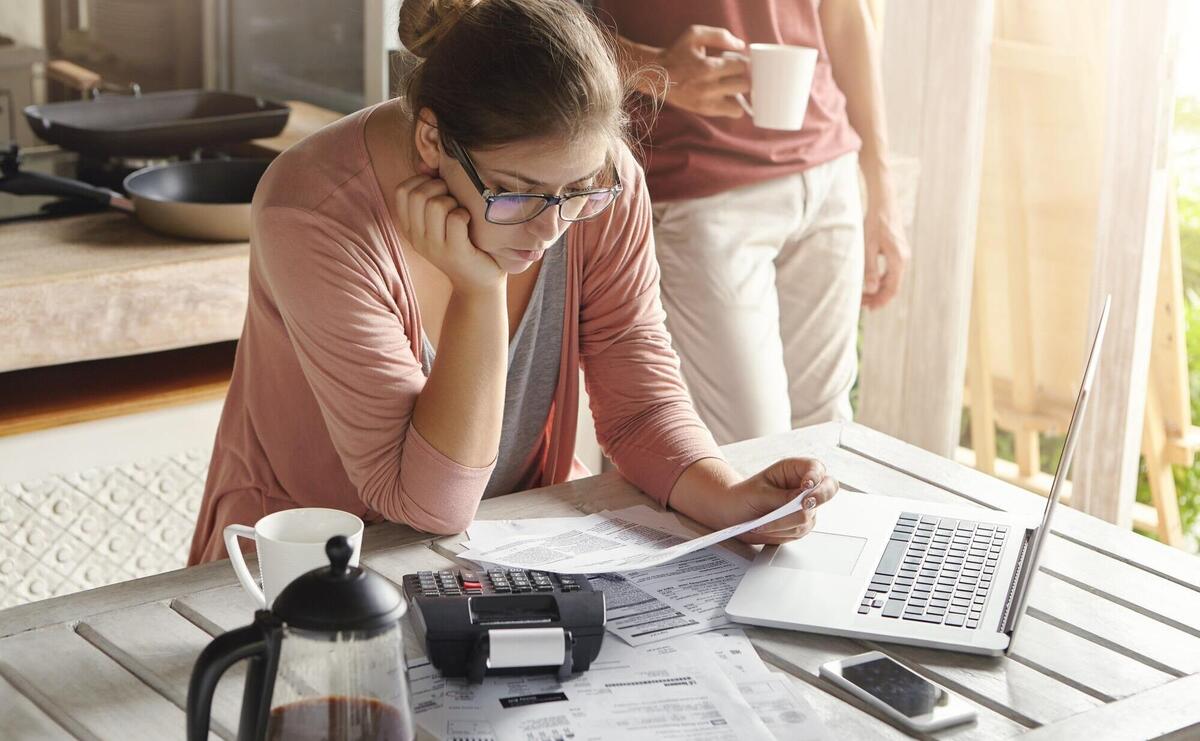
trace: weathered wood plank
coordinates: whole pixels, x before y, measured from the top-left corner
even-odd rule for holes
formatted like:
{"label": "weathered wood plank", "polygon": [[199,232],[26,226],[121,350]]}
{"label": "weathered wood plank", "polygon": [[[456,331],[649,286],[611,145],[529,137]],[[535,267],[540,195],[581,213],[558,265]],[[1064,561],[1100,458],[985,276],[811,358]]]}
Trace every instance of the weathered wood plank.
{"label": "weathered wood plank", "polygon": [[[1038,515],[1046,503],[1043,497],[873,430],[858,424],[848,423],[841,429],[840,446],[864,457],[878,461],[938,487],[992,507]],[[1200,559],[1067,507],[1056,509],[1052,530],[1063,537],[1153,574],[1200,591]],[[801,430],[792,434],[802,436],[807,431]]]}
{"label": "weathered wood plank", "polygon": [[[858,708],[890,723],[882,714],[819,677],[819,667],[822,663],[855,655],[867,650],[864,645],[847,639],[766,628],[747,627],[747,632],[756,648],[765,659],[795,675],[813,683]],[[1010,737],[1024,731],[1024,726],[975,701],[973,697],[967,695],[967,699],[975,708],[978,715],[978,722],[938,732],[934,737],[949,739],[990,739]]]}
{"label": "weathered wood plank", "polygon": [[[181,569],[82,592],[19,606],[0,611],[0,639],[39,627],[80,620],[91,615],[146,603],[168,599],[237,582],[232,567],[226,559],[190,568]],[[364,532],[364,550],[371,550],[429,541],[434,537],[401,525],[384,523],[367,527]],[[251,555],[246,561],[253,571],[256,565]]]}
{"label": "weathered wood plank", "polygon": [[1090,694],[1106,702],[1129,696],[1171,681],[1174,677],[1077,635],[1063,630],[1026,614],[1012,643],[1009,655],[1067,684]]}
{"label": "weathered wood plank", "polygon": [[88,643],[68,626],[56,626],[9,637],[0,642],[0,655],[5,677],[15,684],[26,683],[37,692],[46,704],[39,703],[48,714],[68,728],[83,728],[96,738],[123,741],[130,738],[184,738],[185,713]]}
{"label": "weathered wood plank", "polygon": [[26,631],[55,624],[77,621],[91,615],[153,601],[167,599],[177,595],[210,588],[236,581],[229,562],[217,562],[187,569],[181,569],[140,579],[122,582],[95,589],[9,608],[0,612],[0,639]]}
{"label": "weathered wood plank", "polygon": [[1051,537],[1046,542],[1041,569],[1080,587],[1195,636],[1200,636],[1200,593],[1167,580],[1154,580],[1139,568],[1114,559],[1106,559],[1099,565],[1096,561],[1096,552],[1063,538]]}
{"label": "weathered wood plank", "polygon": [[1047,574],[1033,581],[1028,614],[1071,632],[1084,636],[1101,645],[1137,659],[1160,670],[1180,676],[1200,672],[1200,639],[1164,624],[1151,617],[1095,595],[1083,589]]}
{"label": "weathered wood plank", "polygon": [[1141,739],[1156,738],[1170,734],[1173,739],[1194,739],[1200,737],[1200,704],[1195,701],[1200,695],[1200,674],[1174,680],[1169,683],[1128,698],[1108,704],[1096,710],[1035,730],[1026,737],[1031,741],[1069,739]]}
{"label": "weathered wood plank", "polygon": [[169,606],[172,610],[210,636],[215,636],[249,624],[253,621],[256,604],[238,583],[185,595],[172,600]]}
{"label": "weathered wood plank", "polygon": [[[90,618],[76,627],[77,633],[186,713],[187,693],[192,669],[199,654],[213,638],[162,603],[150,604],[110,612]],[[245,670],[244,663],[239,663],[225,673],[214,696],[211,716],[213,732],[227,739],[235,739],[239,721]]]}
{"label": "weathered wood plank", "polygon": [[74,737],[45,713],[0,675],[0,726],[6,738],[16,741],[23,739],[45,739],[49,741],[68,741]]}

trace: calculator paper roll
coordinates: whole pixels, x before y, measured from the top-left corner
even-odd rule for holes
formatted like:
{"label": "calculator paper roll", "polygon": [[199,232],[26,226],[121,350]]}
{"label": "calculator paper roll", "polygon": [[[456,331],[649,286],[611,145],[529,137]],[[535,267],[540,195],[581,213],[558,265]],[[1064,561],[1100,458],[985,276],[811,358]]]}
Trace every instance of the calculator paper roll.
{"label": "calculator paper roll", "polygon": [[553,665],[561,666],[565,659],[565,638],[561,628],[523,628],[519,629],[491,629],[488,633],[490,651],[488,666],[494,668],[528,667]]}

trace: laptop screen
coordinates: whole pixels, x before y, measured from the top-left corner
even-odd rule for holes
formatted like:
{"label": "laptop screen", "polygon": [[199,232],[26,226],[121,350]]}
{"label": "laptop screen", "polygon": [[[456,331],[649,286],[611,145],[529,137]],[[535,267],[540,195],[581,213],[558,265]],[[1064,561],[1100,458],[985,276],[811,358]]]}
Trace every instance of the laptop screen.
{"label": "laptop screen", "polygon": [[1015,630],[1016,624],[1024,610],[1029,585],[1038,568],[1042,547],[1049,534],[1049,523],[1069,470],[1079,435],[1079,430],[1090,395],[1106,330],[1111,304],[1111,294],[1105,299],[1096,331],[1086,364],[1082,380],[1051,489],[1046,502],[1040,526],[1035,530],[1026,556],[1027,562],[1015,591],[1017,596],[1016,609],[1010,612],[1010,631]]}

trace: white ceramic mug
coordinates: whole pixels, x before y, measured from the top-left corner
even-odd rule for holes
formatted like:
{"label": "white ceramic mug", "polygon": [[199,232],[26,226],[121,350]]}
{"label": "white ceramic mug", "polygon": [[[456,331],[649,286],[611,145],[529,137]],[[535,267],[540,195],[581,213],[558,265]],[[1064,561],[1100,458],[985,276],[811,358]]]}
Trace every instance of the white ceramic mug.
{"label": "white ceramic mug", "polygon": [[[352,566],[358,566],[364,523],[358,516],[340,510],[324,508],[297,508],[280,511],[263,517],[252,527],[237,524],[226,526],[223,533],[228,553],[236,575],[245,590],[257,602],[260,609],[269,609],[280,592],[297,577],[309,571],[330,564],[325,549],[327,539],[340,534],[347,537],[353,549]],[[237,541],[238,537],[253,539],[256,544],[262,588],[247,567],[241,548]]]}
{"label": "white ceramic mug", "polygon": [[752,118],[756,127],[779,130],[800,130],[803,124],[818,56],[818,49],[793,45],[754,43],[749,45],[750,56],[727,51],[724,56],[746,60],[750,66],[752,106],[740,92],[736,97],[739,103]]}

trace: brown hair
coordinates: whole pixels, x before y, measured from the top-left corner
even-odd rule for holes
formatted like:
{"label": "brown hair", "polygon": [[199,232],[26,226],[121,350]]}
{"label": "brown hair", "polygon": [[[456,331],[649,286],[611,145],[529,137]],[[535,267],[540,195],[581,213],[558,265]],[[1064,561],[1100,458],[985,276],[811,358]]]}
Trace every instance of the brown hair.
{"label": "brown hair", "polygon": [[614,144],[628,138],[629,118],[624,106],[634,88],[622,78],[612,45],[601,28],[573,0],[404,0],[399,13],[399,36],[405,47],[417,57],[403,83],[402,96],[411,119],[426,107],[435,114],[440,132],[467,148],[484,149],[530,138],[552,136],[569,142],[593,133],[607,134]]}

